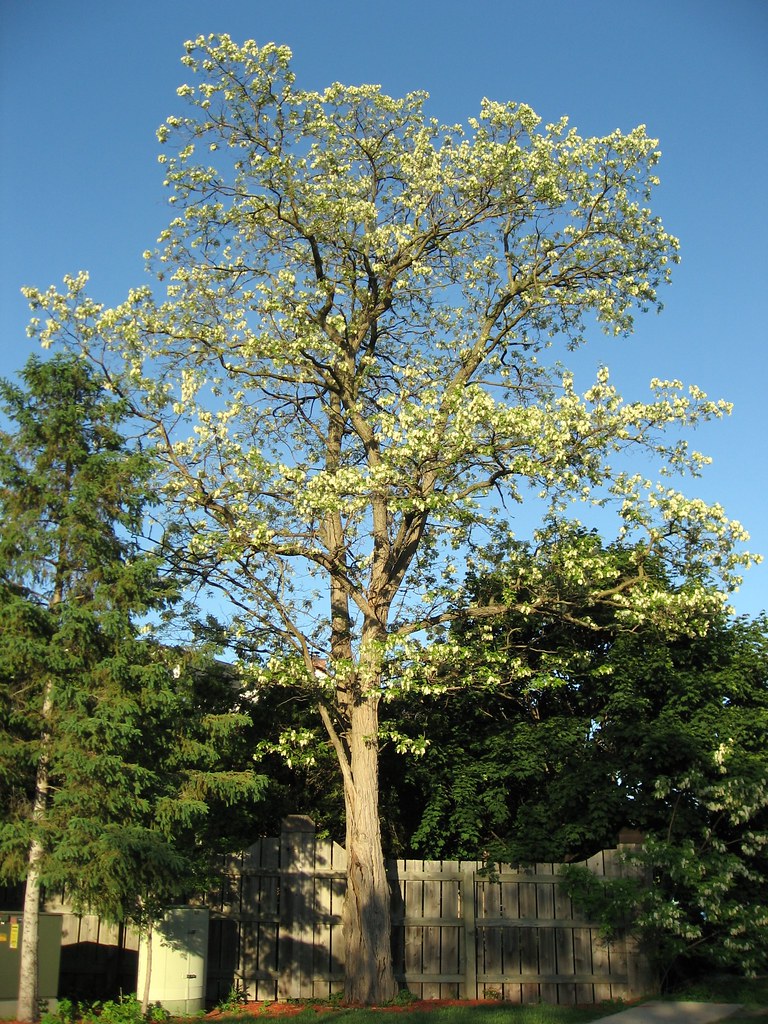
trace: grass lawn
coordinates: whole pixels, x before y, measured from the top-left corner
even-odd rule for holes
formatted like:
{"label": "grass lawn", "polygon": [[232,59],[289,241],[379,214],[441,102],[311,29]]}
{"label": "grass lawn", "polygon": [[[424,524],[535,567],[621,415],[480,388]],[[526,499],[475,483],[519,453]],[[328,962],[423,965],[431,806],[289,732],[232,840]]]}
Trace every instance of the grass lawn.
{"label": "grass lawn", "polygon": [[[616,1004],[586,1008],[580,1008],[540,1004],[523,1006],[500,1002],[492,1004],[458,1004],[433,1008],[405,1007],[379,1009],[333,1008],[319,1004],[305,1007],[289,1018],[290,1024],[584,1024],[625,1008]],[[262,1014],[255,1015],[238,1013],[216,1017],[215,1024],[245,1024],[244,1015],[250,1024]]]}
{"label": "grass lawn", "polygon": [[738,1003],[744,1005],[744,1011],[727,1018],[728,1024],[744,1024],[748,1021],[754,1024],[765,1014],[765,1020],[768,1021],[768,976],[751,979],[732,977],[714,976],[710,979],[704,980],[690,987],[673,998],[707,1002]]}
{"label": "grass lawn", "polygon": [[[345,1008],[326,1003],[294,1004],[290,1007],[290,1018],[284,1024],[580,1024],[601,1019],[627,1008],[627,1004],[611,1003],[585,1008],[541,1004],[521,1005],[500,1002],[496,1003],[436,1005],[433,1009],[420,1004],[378,1009]],[[743,1004],[745,1012],[728,1018],[729,1024],[756,1024],[756,1012],[765,1011],[768,1024],[768,977],[750,979],[712,976],[712,978],[667,997],[671,1001],[676,1000]],[[281,1016],[277,1007],[265,1004],[254,1012],[225,1012],[215,1017],[215,1024],[260,1024],[253,1018],[265,1017],[264,1024],[269,1024],[269,1017]]]}

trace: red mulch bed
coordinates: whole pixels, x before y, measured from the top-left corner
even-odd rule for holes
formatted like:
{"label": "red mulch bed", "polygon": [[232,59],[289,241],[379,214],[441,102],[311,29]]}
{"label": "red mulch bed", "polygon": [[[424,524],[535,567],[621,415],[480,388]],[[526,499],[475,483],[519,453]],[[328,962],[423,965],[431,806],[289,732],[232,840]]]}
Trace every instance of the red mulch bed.
{"label": "red mulch bed", "polygon": [[[234,1014],[283,1017],[295,1015],[309,1008],[319,1012],[324,1012],[355,1008],[352,1004],[336,1004],[308,1002],[251,1002],[243,1005],[234,1011],[213,1010],[205,1016],[207,1020],[214,1020],[223,1016],[230,1017]],[[401,1004],[370,1007],[364,1008],[388,1012],[394,1012],[434,1010],[452,1006],[498,1006],[500,1000],[436,999],[413,1001]]]}

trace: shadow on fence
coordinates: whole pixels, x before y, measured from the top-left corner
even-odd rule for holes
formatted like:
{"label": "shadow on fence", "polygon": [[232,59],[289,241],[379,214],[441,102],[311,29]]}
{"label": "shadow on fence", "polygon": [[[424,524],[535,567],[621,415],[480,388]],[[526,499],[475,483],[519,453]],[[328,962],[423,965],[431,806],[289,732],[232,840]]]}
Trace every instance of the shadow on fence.
{"label": "shadow on fence", "polygon": [[[546,863],[519,870],[502,864],[490,878],[478,862],[402,860],[387,864],[392,894],[392,945],[396,979],[419,998],[502,998],[511,1002],[590,1003],[610,999],[628,999],[649,992],[652,986],[647,963],[630,934],[620,932],[610,944],[601,939],[598,925],[582,917],[558,882],[559,864]],[[208,972],[208,994],[212,1003],[227,995],[234,982],[249,999],[327,998],[343,987],[344,949],[341,922],[346,862],[345,850],[335,843],[318,840],[310,818],[296,816],[286,819],[281,837],[261,840],[229,865],[222,891],[207,899],[213,913]],[[598,877],[615,877],[627,869],[619,850],[605,850],[584,862]]]}
{"label": "shadow on fence", "polygon": [[239,857],[229,859],[220,891],[207,893],[206,902],[212,913],[210,927],[207,998],[212,1005],[223,999],[235,985],[249,999],[326,998],[343,987],[343,947],[341,913],[345,887],[346,853],[338,844],[316,840],[314,823],[303,815],[287,818],[280,837],[259,840]]}

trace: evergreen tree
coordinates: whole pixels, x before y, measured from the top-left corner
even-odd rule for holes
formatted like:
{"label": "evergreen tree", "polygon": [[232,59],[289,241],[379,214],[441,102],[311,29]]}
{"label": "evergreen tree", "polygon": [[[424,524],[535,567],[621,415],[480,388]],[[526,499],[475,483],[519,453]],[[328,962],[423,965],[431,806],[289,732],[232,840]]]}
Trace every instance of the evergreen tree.
{"label": "evergreen tree", "polygon": [[0,834],[0,876],[8,881],[26,878],[18,1017],[30,1021],[37,1015],[37,925],[43,887],[65,887],[76,905],[86,905],[113,919],[152,917],[170,899],[193,887],[205,860],[195,840],[216,802],[257,796],[264,782],[249,771],[233,771],[218,752],[246,718],[228,712],[233,703],[231,686],[195,655],[160,645],[143,627],[171,608],[176,596],[173,582],[162,573],[158,552],[141,550],[139,542],[151,491],[152,460],[119,433],[124,410],[82,360],[61,354],[46,361],[31,357],[22,374],[23,386],[0,381],[0,398],[13,430],[2,434],[0,461],[0,719],[0,793],[5,817]]}

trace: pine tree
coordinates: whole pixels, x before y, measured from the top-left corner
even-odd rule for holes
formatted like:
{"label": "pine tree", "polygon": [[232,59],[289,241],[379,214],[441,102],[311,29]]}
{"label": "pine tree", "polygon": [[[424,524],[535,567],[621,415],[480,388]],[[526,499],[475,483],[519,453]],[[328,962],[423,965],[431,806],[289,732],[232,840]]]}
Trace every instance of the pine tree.
{"label": "pine tree", "polygon": [[225,679],[216,680],[195,655],[159,643],[144,627],[172,606],[176,591],[155,550],[141,551],[139,540],[151,493],[152,460],[119,432],[125,411],[82,360],[58,355],[46,361],[31,357],[22,374],[24,387],[0,381],[2,405],[15,430],[2,434],[0,465],[0,713],[0,792],[5,822],[0,833],[0,876],[7,880],[26,878],[18,1019],[34,1020],[37,1014],[37,952],[38,918],[43,887],[65,887],[76,905],[90,906],[112,919],[152,917],[183,887],[192,887],[202,863],[192,838],[214,803],[256,796],[264,780],[224,764],[218,752],[222,739],[245,722],[227,711],[232,702]]}

